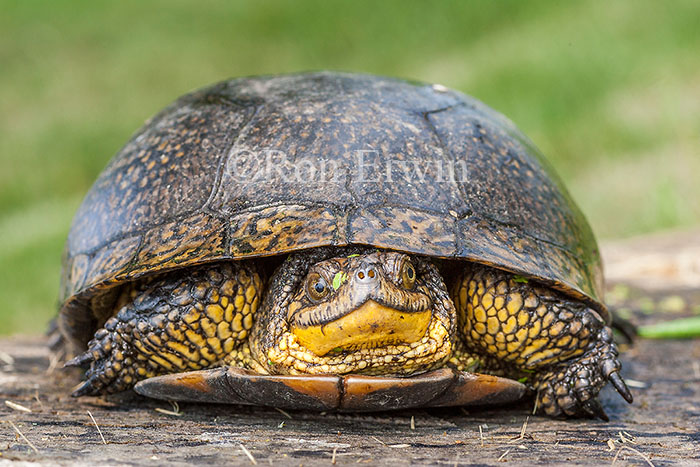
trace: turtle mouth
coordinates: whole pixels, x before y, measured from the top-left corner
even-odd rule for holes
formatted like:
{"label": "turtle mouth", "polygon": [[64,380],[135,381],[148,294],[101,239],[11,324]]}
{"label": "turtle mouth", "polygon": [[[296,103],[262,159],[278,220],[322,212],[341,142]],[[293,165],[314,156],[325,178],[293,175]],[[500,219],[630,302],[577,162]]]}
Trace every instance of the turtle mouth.
{"label": "turtle mouth", "polygon": [[313,324],[308,324],[301,320],[297,320],[291,327],[291,332],[296,335],[300,344],[317,355],[324,356],[331,352],[350,351],[362,349],[375,348],[393,344],[408,344],[419,341],[426,333],[432,318],[430,309],[426,308],[416,311],[403,310],[381,304],[374,300],[369,300],[357,308],[337,319],[327,323]]}

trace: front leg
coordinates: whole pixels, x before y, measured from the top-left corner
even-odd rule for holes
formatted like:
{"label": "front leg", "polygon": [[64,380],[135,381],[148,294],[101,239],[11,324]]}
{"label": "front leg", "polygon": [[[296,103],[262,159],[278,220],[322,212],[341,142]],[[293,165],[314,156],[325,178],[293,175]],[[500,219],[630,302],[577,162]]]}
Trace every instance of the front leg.
{"label": "front leg", "polygon": [[605,324],[598,313],[582,302],[571,299],[554,290],[519,280],[511,274],[479,265],[468,265],[453,289],[452,295],[458,314],[459,327],[468,350],[484,357],[481,371],[492,371],[516,377],[526,376],[538,395],[537,405],[540,411],[551,416],[595,416],[607,418],[596,398],[598,393],[607,381],[611,381],[618,391],[628,402],[632,402],[632,396],[618,373],[620,369],[617,347],[613,341],[611,329]]}
{"label": "front leg", "polygon": [[118,302],[115,313],[95,335],[88,345],[87,351],[65,365],[87,367],[86,380],[73,392],[74,396],[114,393],[129,389],[140,380],[162,374],[201,369],[216,365],[247,340],[260,299],[263,285],[259,275],[251,264],[230,262],[176,271],[156,278],[127,285]]}

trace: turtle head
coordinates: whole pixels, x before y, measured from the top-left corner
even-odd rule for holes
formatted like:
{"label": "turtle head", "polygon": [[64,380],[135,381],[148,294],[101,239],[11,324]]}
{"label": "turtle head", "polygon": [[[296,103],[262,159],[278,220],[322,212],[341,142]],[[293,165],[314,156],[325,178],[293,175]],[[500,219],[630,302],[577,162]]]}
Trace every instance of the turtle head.
{"label": "turtle head", "polygon": [[272,344],[264,359],[273,367],[272,372],[329,373],[388,373],[405,374],[427,369],[442,362],[451,352],[455,312],[439,273],[428,260],[398,252],[375,250],[362,253],[324,259],[310,265],[277,313],[269,318],[284,320],[284,330]]}
{"label": "turtle head", "polygon": [[432,318],[432,299],[424,279],[418,279],[416,269],[408,255],[394,252],[375,252],[370,254],[335,258],[317,263],[310,270],[289,306],[287,316],[291,329],[303,346],[321,356],[330,352],[349,351],[365,348],[376,348],[391,344],[409,344],[419,341],[426,333]]}

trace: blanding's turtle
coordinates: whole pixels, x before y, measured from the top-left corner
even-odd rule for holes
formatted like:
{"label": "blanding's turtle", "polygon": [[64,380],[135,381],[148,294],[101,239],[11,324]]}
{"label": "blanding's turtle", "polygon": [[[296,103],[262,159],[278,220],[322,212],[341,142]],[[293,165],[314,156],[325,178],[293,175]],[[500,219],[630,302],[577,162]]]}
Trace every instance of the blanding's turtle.
{"label": "blanding's turtle", "polygon": [[64,254],[60,309],[54,348],[74,366],[86,367],[86,380],[74,391],[75,396],[113,393],[133,388],[139,393],[163,399],[360,411],[409,407],[501,403],[518,399],[529,390],[536,393],[538,410],[551,416],[606,416],[596,397],[608,380],[629,403],[633,398],[619,374],[620,365],[603,296],[603,278],[599,251],[588,223],[537,149],[509,120],[473,98],[440,86],[364,75],[326,72],[229,80],[182,97],[145,124],[109,164],[88,193],[73,222]]}

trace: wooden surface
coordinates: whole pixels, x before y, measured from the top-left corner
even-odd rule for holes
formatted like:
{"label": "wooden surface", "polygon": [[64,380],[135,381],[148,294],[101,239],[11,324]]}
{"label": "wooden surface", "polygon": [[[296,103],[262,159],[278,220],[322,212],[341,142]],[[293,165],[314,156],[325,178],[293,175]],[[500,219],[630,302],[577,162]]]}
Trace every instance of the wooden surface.
{"label": "wooden surface", "polygon": [[[624,465],[699,465],[700,461],[700,339],[681,341],[640,340],[623,351],[623,375],[632,383],[635,402],[630,407],[608,387],[602,392],[602,402],[612,421],[608,422],[584,420],[563,421],[530,415],[531,401],[505,408],[463,411],[458,409],[421,410],[376,414],[322,414],[229,406],[183,404],[175,416],[170,405],[133,396],[73,399],[67,395],[79,377],[60,369],[52,369],[42,337],[15,337],[0,339],[0,464],[16,460],[55,464],[187,464],[197,462],[252,465],[246,450],[258,465],[302,465],[397,464],[492,465],[504,462],[532,464],[586,464],[599,463]],[[624,275],[617,275],[610,285],[610,302],[638,324],[700,313],[700,291],[696,287],[676,281],[647,289],[643,281],[627,287]],[[671,242],[674,257],[683,257],[684,244]],[[620,253],[620,260],[607,261],[614,269],[628,257]],[[606,246],[606,258],[614,257]],[[31,410],[27,413],[13,403]]]}

